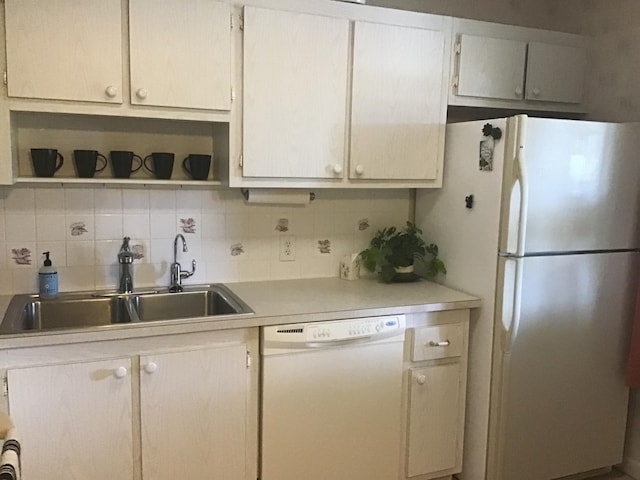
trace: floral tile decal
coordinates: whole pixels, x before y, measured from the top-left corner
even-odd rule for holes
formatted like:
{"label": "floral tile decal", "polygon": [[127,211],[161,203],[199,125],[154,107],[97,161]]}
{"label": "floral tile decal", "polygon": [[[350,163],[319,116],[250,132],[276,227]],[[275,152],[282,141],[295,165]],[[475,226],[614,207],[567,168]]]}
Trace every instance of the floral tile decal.
{"label": "floral tile decal", "polygon": [[195,234],[196,232],[196,223],[194,219],[190,217],[191,218],[181,218],[180,220],[180,224],[181,222],[180,229],[184,232],[182,233],[191,234]]}
{"label": "floral tile decal", "polygon": [[244,247],[242,243],[237,243],[232,245],[231,246],[231,256],[238,256],[244,253]]}
{"label": "floral tile decal", "polygon": [[132,245],[131,250],[133,257],[134,260],[138,260],[143,258],[145,257],[144,250],[144,245],[138,244],[134,244],[136,245]]}
{"label": "floral tile decal", "polygon": [[275,229],[277,231],[282,232],[286,232],[290,229],[288,225],[289,221],[287,218],[280,218],[277,223]]}
{"label": "floral tile decal", "polygon": [[24,248],[12,249],[11,250],[13,257],[14,262],[19,265],[32,265],[31,252],[28,248]]}
{"label": "floral tile decal", "polygon": [[331,252],[331,241],[327,239],[323,239],[325,240],[318,240],[318,249],[321,254],[330,254]]}
{"label": "floral tile decal", "polygon": [[70,225],[71,233],[72,236],[80,236],[88,232],[85,222],[75,222]]}
{"label": "floral tile decal", "polygon": [[366,229],[370,228],[369,220],[368,218],[358,219],[358,230],[361,231],[368,230]]}

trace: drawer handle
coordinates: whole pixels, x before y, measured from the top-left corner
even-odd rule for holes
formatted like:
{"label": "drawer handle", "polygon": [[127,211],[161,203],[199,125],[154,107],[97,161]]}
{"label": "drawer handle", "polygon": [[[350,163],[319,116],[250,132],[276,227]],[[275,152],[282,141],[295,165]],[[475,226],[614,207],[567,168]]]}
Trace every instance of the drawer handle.
{"label": "drawer handle", "polygon": [[446,347],[450,346],[451,342],[448,340],[444,340],[446,341],[440,341],[438,342],[434,341],[430,341],[428,342],[428,346],[435,347]]}

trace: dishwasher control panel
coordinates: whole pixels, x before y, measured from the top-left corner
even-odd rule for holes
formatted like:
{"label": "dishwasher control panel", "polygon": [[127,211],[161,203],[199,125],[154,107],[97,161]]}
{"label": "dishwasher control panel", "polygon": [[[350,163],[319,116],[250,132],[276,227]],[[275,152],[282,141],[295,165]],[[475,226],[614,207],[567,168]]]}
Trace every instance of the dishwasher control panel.
{"label": "dishwasher control panel", "polygon": [[386,334],[400,331],[404,329],[404,316],[388,316],[386,317],[373,317],[331,322],[324,322],[316,324],[306,324],[305,338],[307,342],[335,341],[370,337],[379,334]]}
{"label": "dishwasher control panel", "polygon": [[330,347],[332,343],[338,346],[351,342],[374,341],[399,337],[403,338],[406,322],[405,315],[392,315],[388,316],[369,317],[329,321],[267,326],[261,328],[261,350],[264,355],[280,354],[298,350],[302,351],[308,348]]}

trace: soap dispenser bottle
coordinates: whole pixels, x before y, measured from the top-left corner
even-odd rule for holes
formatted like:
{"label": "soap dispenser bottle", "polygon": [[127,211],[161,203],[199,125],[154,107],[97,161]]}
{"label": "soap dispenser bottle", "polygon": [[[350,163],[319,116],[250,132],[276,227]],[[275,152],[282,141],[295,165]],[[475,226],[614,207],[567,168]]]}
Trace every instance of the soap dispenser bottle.
{"label": "soap dispenser bottle", "polygon": [[50,258],[50,251],[44,252],[45,258],[44,264],[39,270],[39,293],[41,297],[55,297],[58,293],[58,273],[56,267],[53,267]]}

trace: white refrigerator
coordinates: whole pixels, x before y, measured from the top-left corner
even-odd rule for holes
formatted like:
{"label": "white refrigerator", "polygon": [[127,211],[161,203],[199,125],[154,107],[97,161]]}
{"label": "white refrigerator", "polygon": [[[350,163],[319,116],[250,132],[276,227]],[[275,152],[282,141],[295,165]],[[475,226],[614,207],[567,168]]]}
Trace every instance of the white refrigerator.
{"label": "white refrigerator", "polygon": [[624,374],[638,266],[638,183],[640,176],[640,129],[639,125],[533,118],[520,115],[508,118],[447,125],[443,189],[435,191],[418,191],[416,198],[416,220],[428,241],[437,243],[448,271],[442,283],[481,297],[483,306],[472,314],[462,479],[467,480],[546,480],[607,468],[622,461],[628,398]]}

